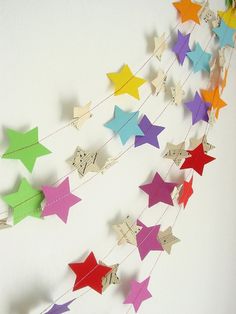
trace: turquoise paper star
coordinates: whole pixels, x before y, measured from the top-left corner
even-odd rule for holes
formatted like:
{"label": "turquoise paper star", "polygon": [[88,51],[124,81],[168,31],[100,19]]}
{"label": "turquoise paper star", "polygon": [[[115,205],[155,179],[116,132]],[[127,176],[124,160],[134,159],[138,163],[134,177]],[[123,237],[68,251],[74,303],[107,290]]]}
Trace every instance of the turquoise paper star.
{"label": "turquoise paper star", "polygon": [[193,51],[187,53],[188,58],[190,59],[193,64],[193,70],[195,73],[202,70],[209,72],[210,72],[210,69],[209,62],[211,58],[211,54],[204,51],[202,49],[199,43],[196,43],[195,48]]}
{"label": "turquoise paper star", "polygon": [[110,121],[105,124],[105,128],[106,127],[112,130],[116,133],[119,134],[122,144],[124,145],[128,140],[131,136],[142,135],[144,135],[138,124],[138,117],[139,111],[133,112],[128,112],[124,111],[120,108],[117,106],[115,106],[114,114],[114,118]]}
{"label": "turquoise paper star", "polygon": [[234,47],[234,42],[233,38],[235,31],[235,30],[227,26],[223,20],[221,20],[220,26],[212,29],[215,34],[216,34],[219,39],[220,47],[224,47],[227,45]]}

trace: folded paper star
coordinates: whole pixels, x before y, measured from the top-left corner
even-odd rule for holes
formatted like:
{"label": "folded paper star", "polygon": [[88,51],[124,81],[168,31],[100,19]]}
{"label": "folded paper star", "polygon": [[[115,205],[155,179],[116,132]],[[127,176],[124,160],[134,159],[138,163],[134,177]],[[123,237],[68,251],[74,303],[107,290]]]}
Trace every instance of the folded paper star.
{"label": "folded paper star", "polygon": [[122,223],[118,224],[112,226],[114,230],[117,234],[118,241],[118,245],[126,243],[129,243],[136,246],[137,244],[136,236],[141,229],[141,227],[131,220],[129,216],[127,216],[125,220]]}
{"label": "folded paper star", "polygon": [[139,124],[140,129],[142,130],[143,134],[142,136],[136,136],[135,139],[135,147],[145,144],[149,144],[157,148],[160,148],[158,140],[158,135],[166,128],[152,124],[146,115],[144,115]]}
{"label": "folded paper star", "polygon": [[200,43],[196,43],[195,46],[194,50],[191,50],[193,51],[187,53],[188,58],[190,59],[193,64],[193,70],[195,73],[202,70],[203,71],[205,71],[210,72],[210,68],[209,63],[211,58],[211,54],[204,51],[199,44]]}
{"label": "folded paper star", "polygon": [[13,208],[13,220],[14,224],[16,224],[25,218],[29,216],[35,217],[36,218],[40,218],[41,214],[41,203],[43,199],[43,193],[40,191],[36,189],[32,188],[32,187],[25,178],[23,178],[18,189],[18,191],[4,196],[2,197],[5,202],[11,207]]}
{"label": "folded paper star", "polygon": [[69,266],[73,271],[76,275],[75,285],[74,283],[73,291],[78,290],[87,286],[88,286],[99,293],[102,294],[103,287],[102,284],[103,277],[107,275],[113,269],[110,267],[104,266],[97,263],[96,259],[93,252],[91,252],[83,263],[73,263],[69,264]]}
{"label": "folded paper star", "polygon": [[137,135],[143,135],[143,133],[141,129],[138,124],[138,119],[139,111],[132,112],[128,112],[124,111],[120,108],[117,106],[115,106],[114,117],[113,119],[105,124],[105,128],[106,127],[112,130],[117,134],[119,134],[121,141],[123,145],[127,142],[130,137]]}
{"label": "folded paper star", "polygon": [[209,143],[208,144],[207,137],[205,134],[203,137],[199,138],[200,139],[194,138],[190,139],[190,145],[189,149],[192,150],[194,149],[202,143],[203,145],[204,152],[207,153],[211,150],[215,148],[215,146]]}
{"label": "folded paper star", "polygon": [[7,224],[7,218],[3,218],[5,219],[0,219],[0,230],[5,229],[11,227],[11,225]]}
{"label": "folded paper star", "polygon": [[75,106],[73,112],[73,119],[72,124],[78,129],[80,129],[83,124],[90,118],[92,117],[92,115],[90,111],[91,109],[91,102],[90,102],[85,105],[81,107]]}
{"label": "folded paper star", "polygon": [[198,147],[193,150],[188,150],[191,156],[185,159],[184,163],[183,164],[180,169],[188,169],[190,168],[194,170],[200,175],[202,175],[205,164],[209,163],[214,160],[215,160],[215,158],[204,153],[203,143],[202,145],[201,143]]}
{"label": "folded paper star", "polygon": [[118,72],[112,73],[108,73],[107,75],[109,79],[113,82],[115,90],[114,95],[128,94],[133,97],[137,99],[140,99],[139,92],[138,88],[144,84],[147,81],[143,79],[135,76],[134,75],[131,71],[128,65],[124,65],[120,71]]}
{"label": "folded paper star", "polygon": [[157,74],[155,79],[151,82],[152,84],[155,88],[155,91],[156,97],[160,92],[165,90],[165,87],[167,76],[162,70],[158,70]]}
{"label": "folded paper star", "polygon": [[201,94],[204,100],[209,103],[211,104],[211,109],[212,107],[215,111],[215,115],[218,120],[218,118],[220,109],[228,105],[222,100],[220,96],[219,87],[217,87],[211,90],[201,90]]}
{"label": "folded paper star", "polygon": [[233,47],[234,47],[234,35],[236,31],[236,30],[231,28],[227,26],[223,20],[221,20],[220,26],[216,28],[213,28],[212,31],[216,34],[219,39],[220,47],[224,47],[228,45],[228,46]]}
{"label": "folded paper star", "polygon": [[170,159],[174,161],[174,163],[178,166],[180,165],[183,159],[191,155],[185,150],[185,142],[183,142],[176,145],[171,143],[167,143],[166,148],[167,152],[164,154],[164,158]]}
{"label": "folded paper star", "polygon": [[42,189],[43,192],[45,197],[46,203],[42,212],[43,217],[56,214],[64,223],[67,223],[68,216],[70,208],[71,207],[80,201],[81,201],[81,199],[70,192],[69,178],[68,177],[56,187],[48,186],[43,186]]}
{"label": "folded paper star", "polygon": [[152,296],[148,289],[148,285],[149,283],[150,277],[149,277],[144,280],[145,281],[139,282],[135,280],[132,280],[130,286],[130,290],[124,302],[124,304],[132,304],[134,308],[135,312],[137,312],[143,301],[144,301],[152,297]]}
{"label": "folded paper star", "polygon": [[193,175],[188,183],[188,181],[184,181],[182,186],[181,189],[180,194],[178,199],[178,203],[179,205],[183,204],[184,208],[185,208],[187,204],[190,197],[192,196],[193,192],[192,184],[193,182]]}
{"label": "folded paper star", "polygon": [[172,246],[180,241],[180,240],[173,235],[172,231],[172,227],[168,227],[167,229],[163,231],[159,231],[158,235],[158,239],[160,242],[164,250],[169,254],[171,253]]}
{"label": "folded paper star", "polygon": [[[111,266],[109,266],[112,270],[105,275],[102,279],[102,292],[103,292],[112,284],[119,284],[120,282],[119,277],[118,279],[117,273],[119,265],[120,264],[115,264]],[[107,265],[100,261],[99,260],[99,264],[105,266],[107,266]]]}
{"label": "folded paper star", "polygon": [[208,110],[210,106],[210,103],[204,101],[197,92],[196,92],[193,100],[189,102],[185,103],[185,105],[192,114],[192,125],[202,120],[208,122],[209,119],[208,114]]}
{"label": "folded paper star", "polygon": [[177,41],[172,49],[175,53],[180,64],[183,65],[185,58],[187,55],[187,53],[191,51],[190,47],[189,46],[190,33],[186,35],[185,35],[178,30],[178,37]]}
{"label": "folded paper star", "polygon": [[223,21],[224,21],[227,26],[231,28],[236,29],[236,9],[234,8],[229,8],[225,11],[218,11],[218,14]]}
{"label": "folded paper star", "polygon": [[7,150],[3,155],[2,158],[11,159],[19,159],[30,172],[32,172],[34,166],[37,158],[51,153],[48,149],[38,142],[38,129],[37,127],[25,133],[21,132],[15,131],[11,129],[7,129],[7,135],[9,139],[10,144]]}
{"label": "folded paper star", "polygon": [[60,305],[56,304],[54,304],[52,308],[44,314],[62,314],[66,312],[70,311],[69,306],[75,299],[74,299],[72,300],[71,300],[65,303]]}
{"label": "folded paper star", "polygon": [[209,1],[207,0],[203,5],[202,9],[200,13],[200,18],[206,22],[207,23],[212,23],[212,21],[216,20],[216,14],[211,10],[209,5]]}
{"label": "folded paper star", "polygon": [[179,184],[175,183],[165,182],[158,173],[156,173],[151,183],[139,186],[143,191],[149,195],[149,200],[148,207],[152,207],[154,205],[160,202],[162,202],[169,205],[173,205],[171,194],[174,188],[174,187]]}
{"label": "folded paper star", "polygon": [[80,147],[77,147],[77,148],[71,161],[71,163],[77,170],[80,176],[82,177],[88,173],[91,172],[100,172],[101,169],[100,168],[97,163],[98,153],[94,153],[87,151],[82,150]]}
{"label": "folded paper star", "polygon": [[182,86],[179,82],[173,87],[171,87],[171,92],[173,99],[174,104],[178,105],[182,104],[182,101],[185,94],[184,89],[183,91]]}
{"label": "folded paper star", "polygon": [[160,62],[164,51],[166,50],[167,46],[165,38],[165,33],[164,33],[159,37],[154,37],[154,42],[155,46],[154,50],[154,54],[158,59]]}
{"label": "folded paper star", "polygon": [[157,237],[160,227],[160,225],[157,225],[148,227],[145,225],[139,220],[137,220],[137,225],[142,228],[138,233],[136,236],[137,242],[137,244],[141,260],[142,260],[147,256],[150,251],[163,251],[163,250],[162,246]]}
{"label": "folded paper star", "polygon": [[191,20],[199,24],[200,24],[199,17],[200,16],[198,16],[202,7],[200,4],[194,3],[190,0],[182,0],[178,2],[174,2],[173,4],[177,10],[180,14],[182,22],[183,22]]}

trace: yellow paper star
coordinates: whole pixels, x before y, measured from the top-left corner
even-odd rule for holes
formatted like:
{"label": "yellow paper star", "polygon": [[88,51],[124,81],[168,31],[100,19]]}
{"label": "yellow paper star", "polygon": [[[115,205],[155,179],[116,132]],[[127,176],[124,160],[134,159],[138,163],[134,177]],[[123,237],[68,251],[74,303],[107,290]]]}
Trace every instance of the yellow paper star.
{"label": "yellow paper star", "polygon": [[236,29],[236,9],[234,8],[229,8],[225,11],[218,11],[218,14],[223,20],[228,27]]}
{"label": "yellow paper star", "polygon": [[111,73],[107,73],[108,78],[113,82],[115,90],[114,95],[128,94],[133,97],[140,100],[138,88],[146,82],[144,79],[134,76],[130,69],[128,65],[124,65],[120,71],[119,72]]}

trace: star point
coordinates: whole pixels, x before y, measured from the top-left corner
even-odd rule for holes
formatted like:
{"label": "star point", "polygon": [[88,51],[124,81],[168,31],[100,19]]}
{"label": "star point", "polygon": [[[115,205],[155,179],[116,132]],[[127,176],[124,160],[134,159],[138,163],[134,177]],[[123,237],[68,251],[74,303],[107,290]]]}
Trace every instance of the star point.
{"label": "star point", "polygon": [[193,192],[192,184],[193,182],[193,175],[188,183],[188,181],[184,181],[180,191],[180,194],[178,199],[178,203],[179,205],[183,204],[184,209],[185,208],[187,204],[190,197],[192,196]]}
{"label": "star point", "polygon": [[178,238],[173,235],[172,231],[172,227],[168,227],[167,229],[163,231],[159,231],[158,236],[158,238],[164,250],[169,254],[171,253],[172,247],[172,246],[181,241]]}

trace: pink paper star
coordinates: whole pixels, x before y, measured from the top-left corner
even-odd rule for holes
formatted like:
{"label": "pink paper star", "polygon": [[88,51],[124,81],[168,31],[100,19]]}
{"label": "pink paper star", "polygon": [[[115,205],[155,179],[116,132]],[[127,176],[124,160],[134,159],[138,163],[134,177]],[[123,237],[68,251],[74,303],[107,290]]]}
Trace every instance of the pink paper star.
{"label": "pink paper star", "polygon": [[177,183],[173,183],[165,182],[158,173],[156,173],[151,183],[140,186],[139,186],[143,191],[149,195],[149,200],[148,207],[151,207],[156,204],[160,202],[161,202],[165,203],[169,205],[173,205],[171,194],[173,191],[174,187],[178,185]]}
{"label": "pink paper star", "polygon": [[142,221],[137,220],[137,225],[142,227],[142,228],[136,236],[138,249],[140,254],[141,260],[143,260],[150,251],[155,251],[160,250],[158,251],[163,251],[162,245],[159,241],[157,236],[161,225],[157,225],[148,227],[141,222]]}
{"label": "pink paper star", "polygon": [[149,283],[150,277],[149,277],[144,280],[144,281],[140,283],[135,280],[132,280],[131,283],[131,288],[129,293],[126,298],[124,302],[124,304],[133,304],[136,313],[142,303],[142,302],[152,297],[152,296],[148,289],[147,288]]}
{"label": "pink paper star", "polygon": [[42,212],[42,216],[47,216],[55,214],[60,218],[62,219],[65,224],[67,221],[69,211],[70,207],[82,200],[81,199],[70,192],[69,180],[68,176],[65,180],[56,187],[46,186],[42,186],[42,190],[45,196],[46,202],[45,206]]}

